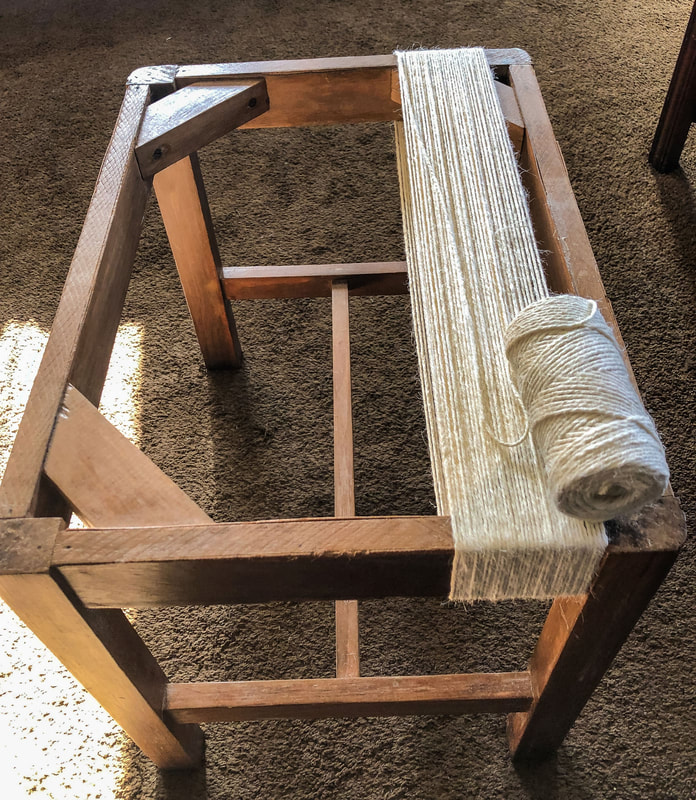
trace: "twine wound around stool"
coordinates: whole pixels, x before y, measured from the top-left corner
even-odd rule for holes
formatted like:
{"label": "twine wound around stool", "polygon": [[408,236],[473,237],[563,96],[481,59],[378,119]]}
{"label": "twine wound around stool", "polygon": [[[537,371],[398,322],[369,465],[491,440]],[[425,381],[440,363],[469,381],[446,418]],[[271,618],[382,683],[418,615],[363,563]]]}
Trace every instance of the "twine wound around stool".
{"label": "twine wound around stool", "polygon": [[512,374],[529,417],[529,429],[547,470],[549,489],[558,508],[565,513],[584,520],[603,521],[634,512],[660,498],[670,479],[663,446],[652,420],[644,408],[632,382],[617,342],[594,302],[577,296],[561,295],[542,299],[530,305],[518,314],[506,331],[505,343]]}

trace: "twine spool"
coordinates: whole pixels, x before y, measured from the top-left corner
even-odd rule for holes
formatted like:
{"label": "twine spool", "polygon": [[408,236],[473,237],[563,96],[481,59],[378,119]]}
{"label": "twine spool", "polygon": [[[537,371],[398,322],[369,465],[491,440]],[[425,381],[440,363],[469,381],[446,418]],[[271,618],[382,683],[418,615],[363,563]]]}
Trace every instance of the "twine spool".
{"label": "twine spool", "polygon": [[549,486],[558,508],[565,513],[585,520],[602,521],[634,512],[659,498],[665,490],[669,477],[663,446],[651,418],[646,411],[633,385],[617,342],[594,302],[577,296],[562,295],[543,299],[528,306],[513,320],[505,333],[506,351],[515,381],[529,417],[529,429],[547,470]]}

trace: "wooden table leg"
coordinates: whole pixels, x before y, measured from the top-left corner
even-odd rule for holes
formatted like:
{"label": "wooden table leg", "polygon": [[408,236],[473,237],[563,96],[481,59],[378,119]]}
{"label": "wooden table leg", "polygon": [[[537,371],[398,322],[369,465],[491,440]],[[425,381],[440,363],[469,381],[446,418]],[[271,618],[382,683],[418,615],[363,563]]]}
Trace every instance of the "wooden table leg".
{"label": "wooden table leg", "polygon": [[608,551],[588,595],[560,598],[554,601],[530,662],[534,701],[529,711],[509,715],[507,736],[514,759],[532,759],[547,756],[557,749],[672,566],[685,536],[684,522],[676,499],[664,497],[661,502],[649,508],[633,526],[633,530],[641,530],[647,541],[653,541],[654,550],[631,549],[630,545],[615,546]]}
{"label": "wooden table leg", "polygon": [[696,3],[690,17],[652,145],[649,157],[650,162],[659,172],[669,172],[677,167],[690,127],[696,116]]}
{"label": "wooden table leg", "polygon": [[18,616],[97,700],[142,750],[161,768],[190,768],[198,765],[202,757],[203,736],[198,726],[176,722],[163,710],[168,682],[160,667],[135,630],[120,610],[88,610],[50,569],[52,543],[64,523],[62,519],[38,519],[0,520],[0,596]]}
{"label": "wooden table leg", "polygon": [[241,365],[241,352],[233,316],[222,294],[220,258],[198,160],[195,153],[156,174],[153,184],[188,306],[206,365],[210,368],[237,367]]}

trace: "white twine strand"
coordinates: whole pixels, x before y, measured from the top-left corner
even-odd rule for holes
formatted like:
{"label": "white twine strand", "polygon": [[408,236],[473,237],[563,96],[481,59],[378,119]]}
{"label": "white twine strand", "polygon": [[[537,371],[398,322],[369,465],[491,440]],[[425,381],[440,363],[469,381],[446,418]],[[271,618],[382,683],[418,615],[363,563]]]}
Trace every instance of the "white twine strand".
{"label": "white twine strand", "polygon": [[397,125],[397,146],[411,299],[438,513],[451,516],[455,549],[450,598],[454,600],[551,597],[585,592],[606,544],[603,525],[574,519],[560,512],[547,492],[544,465],[526,431],[527,417],[510,375],[503,334],[514,317],[527,306],[549,296],[516,163],[485,56],[481,49],[397,52],[404,124]]}

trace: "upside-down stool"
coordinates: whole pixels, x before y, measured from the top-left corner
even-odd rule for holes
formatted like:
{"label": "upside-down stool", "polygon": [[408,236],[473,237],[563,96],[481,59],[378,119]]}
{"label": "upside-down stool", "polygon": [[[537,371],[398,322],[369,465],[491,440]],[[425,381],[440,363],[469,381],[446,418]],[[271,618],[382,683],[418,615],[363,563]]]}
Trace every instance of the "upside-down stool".
{"label": "upside-down stool", "polygon": [[[669,494],[633,517],[609,523],[610,544],[588,595],[555,599],[526,671],[516,673],[359,677],[357,600],[393,596],[447,596],[453,548],[449,519],[442,516],[358,518],[354,503],[348,296],[407,292],[405,263],[382,263],[263,267],[221,267],[195,151],[233,129],[400,120],[400,98],[395,56],[376,57],[146,68],[133,72],[101,170],[44,355],[0,489],[0,595],[107,710],[142,750],[162,768],[195,767],[202,757],[200,722],[275,718],[497,712],[509,714],[508,737],[514,758],[540,757],[557,748],[671,566],[686,535],[678,501]],[[126,294],[147,198],[153,184],[207,367],[238,367],[241,355],[229,299],[332,297],[333,331],[335,518],[216,523],[96,410]],[[178,684],[170,683],[121,608],[310,599],[336,600],[336,678]],[[485,52],[496,77],[496,88],[522,171],[551,290],[593,298],[619,337],[528,55],[518,49]],[[90,527],[85,531],[65,527],[73,511]]]}

